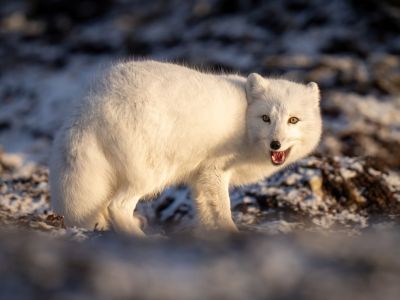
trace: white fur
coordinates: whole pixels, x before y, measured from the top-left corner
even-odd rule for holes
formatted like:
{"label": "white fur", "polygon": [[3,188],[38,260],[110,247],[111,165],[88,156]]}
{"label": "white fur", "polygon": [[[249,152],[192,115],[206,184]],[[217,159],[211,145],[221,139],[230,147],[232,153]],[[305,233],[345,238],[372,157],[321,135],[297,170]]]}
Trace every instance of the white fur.
{"label": "white fur", "polygon": [[[132,214],[139,199],[149,198],[171,185],[184,183],[191,187],[200,226],[205,229],[218,229],[236,230],[230,212],[229,186],[254,182],[268,176],[312,151],[319,141],[321,130],[318,86],[314,83],[304,85],[280,79],[268,79],[253,73],[247,79],[236,75],[218,75],[204,73],[178,65],[151,61],[133,61],[115,65],[96,84],[89,95],[79,104],[61,130],[55,141],[50,165],[52,206],[57,213],[63,215],[68,226],[104,229],[112,227],[115,231],[136,235],[143,235],[139,222]],[[276,138],[282,143],[283,150],[293,146],[287,161],[283,166],[275,166],[271,163],[269,143]],[[294,115],[302,120],[296,125],[287,124],[287,119]],[[271,117],[271,124],[265,123],[261,117],[264,113]]]}

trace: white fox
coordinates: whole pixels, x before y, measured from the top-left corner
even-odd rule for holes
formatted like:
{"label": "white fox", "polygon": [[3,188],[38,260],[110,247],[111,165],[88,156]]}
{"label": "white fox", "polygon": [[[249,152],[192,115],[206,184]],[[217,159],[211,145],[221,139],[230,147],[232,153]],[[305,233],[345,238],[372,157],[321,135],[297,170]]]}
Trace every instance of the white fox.
{"label": "white fox", "polygon": [[140,222],[133,213],[139,200],[152,197],[168,186],[178,184],[187,184],[191,188],[200,229],[237,231],[231,216],[229,187],[251,183],[268,176],[311,152],[319,142],[322,127],[319,104],[320,99],[318,85],[313,82],[306,85],[280,79],[264,78],[254,72],[246,78],[237,75],[215,74],[204,73],[178,65],[153,61],[131,61],[114,65],[94,86],[88,96],[80,103],[69,117],[55,140],[50,165],[51,200],[53,209],[59,214],[64,216],[66,225],[102,230],[113,229],[118,232],[139,236],[145,235],[140,227]]}

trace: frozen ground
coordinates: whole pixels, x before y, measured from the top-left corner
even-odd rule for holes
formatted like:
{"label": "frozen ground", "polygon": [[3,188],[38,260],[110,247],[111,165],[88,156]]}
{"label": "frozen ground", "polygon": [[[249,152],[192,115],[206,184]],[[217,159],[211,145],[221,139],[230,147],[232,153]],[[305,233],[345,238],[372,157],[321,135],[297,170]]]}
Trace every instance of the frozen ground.
{"label": "frozen ground", "polygon": [[211,236],[206,239],[195,239],[180,230],[190,224],[192,217],[188,191],[184,188],[170,189],[153,202],[153,207],[141,209],[150,222],[146,230],[150,235],[149,240],[124,239],[111,233],[91,232],[76,228],[65,228],[62,218],[50,212],[46,167],[19,165],[18,156],[3,154],[0,158],[3,179],[0,183],[0,240],[0,299],[61,299],[266,299],[375,299],[379,297],[397,300],[400,293],[399,223],[400,209],[400,175],[383,171],[371,161],[352,158],[323,159],[312,157],[264,182],[232,192],[233,213],[242,233],[236,236]]}
{"label": "frozen ground", "polygon": [[[304,1],[300,0],[260,1],[255,7],[246,1],[89,1],[72,2],[60,0],[22,1],[6,1],[0,8],[0,148],[0,289],[0,299],[48,298],[75,299],[322,299],[399,299],[400,263],[399,257],[400,183],[400,47],[398,10],[392,1]],[[47,159],[52,139],[73,101],[79,101],[97,71],[111,62],[133,56],[143,56],[185,62],[209,69],[282,75],[302,81],[314,80],[321,85],[324,135],[315,155],[259,184],[232,191],[233,215],[243,234],[237,236],[219,236],[204,240],[195,240],[184,233],[194,223],[189,191],[184,187],[171,188],[149,203],[142,205],[138,210],[149,220],[145,230],[153,237],[150,241],[121,239],[110,233],[89,232],[79,228],[65,228],[62,217],[53,214],[49,206]]]}

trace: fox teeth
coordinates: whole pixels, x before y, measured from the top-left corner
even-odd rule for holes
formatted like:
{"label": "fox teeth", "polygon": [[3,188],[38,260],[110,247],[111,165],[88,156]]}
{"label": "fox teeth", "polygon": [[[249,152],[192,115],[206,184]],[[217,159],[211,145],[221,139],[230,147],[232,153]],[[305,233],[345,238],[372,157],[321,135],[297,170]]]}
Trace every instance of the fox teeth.
{"label": "fox teeth", "polygon": [[279,164],[284,162],[285,158],[285,152],[283,151],[275,151],[271,153],[272,160],[273,162]]}
{"label": "fox teeth", "polygon": [[271,151],[271,160],[273,164],[278,165],[283,164],[285,161],[289,153],[290,149],[290,148],[284,151]]}

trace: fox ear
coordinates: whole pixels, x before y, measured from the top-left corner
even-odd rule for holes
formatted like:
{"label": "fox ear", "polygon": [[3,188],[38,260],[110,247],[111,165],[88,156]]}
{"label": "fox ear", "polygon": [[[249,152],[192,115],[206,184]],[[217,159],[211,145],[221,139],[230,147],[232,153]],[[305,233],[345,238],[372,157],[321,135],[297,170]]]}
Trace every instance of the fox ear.
{"label": "fox ear", "polygon": [[320,91],[317,83],[313,82],[310,82],[306,85],[307,87],[308,88],[317,94],[320,94]]}
{"label": "fox ear", "polygon": [[320,100],[320,91],[317,83],[313,82],[310,82],[306,85],[308,89],[310,89],[317,97],[319,103]]}
{"label": "fox ear", "polygon": [[255,98],[259,97],[261,93],[265,90],[266,85],[266,81],[263,77],[256,73],[252,73],[247,77],[246,86],[246,93],[248,102],[251,103]]}
{"label": "fox ear", "polygon": [[307,87],[318,93],[319,93],[319,88],[317,83],[313,82],[309,82],[307,85]]}

